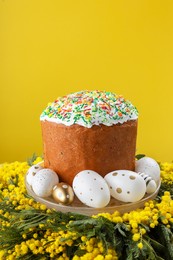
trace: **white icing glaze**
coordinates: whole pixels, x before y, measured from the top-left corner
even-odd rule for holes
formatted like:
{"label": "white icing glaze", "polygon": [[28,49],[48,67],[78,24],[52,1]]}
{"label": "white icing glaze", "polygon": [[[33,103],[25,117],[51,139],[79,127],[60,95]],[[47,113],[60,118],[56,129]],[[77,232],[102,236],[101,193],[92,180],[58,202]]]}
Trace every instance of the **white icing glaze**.
{"label": "white icing glaze", "polygon": [[59,98],[52,103],[50,103],[40,116],[40,120],[44,121],[45,120],[68,126],[75,124],[90,128],[94,125],[98,125],[102,124],[108,126],[120,123],[121,124],[130,120],[136,120],[138,117],[138,113],[137,108],[133,106],[131,102],[124,99],[123,97],[110,92],[102,91],[96,91],[84,91],[78,92]]}

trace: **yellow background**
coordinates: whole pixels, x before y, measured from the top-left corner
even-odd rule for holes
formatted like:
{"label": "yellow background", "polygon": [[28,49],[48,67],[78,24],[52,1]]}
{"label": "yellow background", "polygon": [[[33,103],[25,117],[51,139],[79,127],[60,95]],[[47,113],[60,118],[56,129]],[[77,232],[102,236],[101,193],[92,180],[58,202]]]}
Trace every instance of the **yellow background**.
{"label": "yellow background", "polygon": [[39,118],[40,114],[50,101],[54,101],[57,97],[75,91],[86,89],[96,89],[112,91],[123,95],[138,107],[140,113],[137,146],[137,153],[144,153],[158,160],[173,161],[173,97],[173,1],[163,0],[130,0],[125,1],[107,0],[68,0],[0,0],[0,162],[19,160],[24,161],[35,152],[40,155],[42,154],[42,144]]}

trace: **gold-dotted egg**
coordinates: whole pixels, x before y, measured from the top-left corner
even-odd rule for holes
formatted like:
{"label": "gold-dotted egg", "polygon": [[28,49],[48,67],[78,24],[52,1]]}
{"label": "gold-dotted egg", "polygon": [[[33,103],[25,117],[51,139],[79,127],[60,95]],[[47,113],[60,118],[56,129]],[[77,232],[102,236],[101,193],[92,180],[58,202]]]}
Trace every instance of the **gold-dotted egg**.
{"label": "gold-dotted egg", "polygon": [[53,190],[52,195],[55,201],[59,203],[64,205],[68,205],[72,203],[74,198],[74,194],[73,190],[71,186],[65,183],[61,182],[54,186]]}

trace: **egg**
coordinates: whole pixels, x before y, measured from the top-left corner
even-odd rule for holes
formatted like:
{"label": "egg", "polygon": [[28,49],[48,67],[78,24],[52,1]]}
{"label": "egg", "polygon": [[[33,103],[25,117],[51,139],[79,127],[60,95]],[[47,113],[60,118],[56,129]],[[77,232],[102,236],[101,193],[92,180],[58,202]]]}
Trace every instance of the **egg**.
{"label": "egg", "polygon": [[37,172],[37,173],[34,177],[32,183],[32,188],[35,194],[40,197],[47,197],[51,195],[52,193],[53,188],[58,182],[59,184],[59,178],[57,174],[53,171],[49,169],[41,169],[41,170]]}
{"label": "egg", "polygon": [[64,205],[68,205],[72,203],[74,198],[74,194],[73,190],[71,186],[63,182],[56,184],[53,188],[52,195],[55,201],[59,203]]}
{"label": "egg", "polygon": [[142,199],[146,192],[146,184],[143,178],[135,172],[127,170],[116,170],[118,171],[113,171],[109,173],[104,177],[110,189],[111,196],[120,201],[125,202],[136,202]]}
{"label": "egg", "polygon": [[146,193],[150,194],[155,192],[157,188],[157,184],[156,184],[155,180],[154,180],[148,175],[144,173],[137,173],[145,180],[146,184]]}
{"label": "egg", "polygon": [[97,172],[90,170],[84,170],[80,172],[74,177],[72,186],[75,194],[82,203],[90,207],[96,208],[100,208],[104,207],[109,203],[110,199],[110,193],[109,188],[106,182],[103,177],[98,174]]}
{"label": "egg", "polygon": [[136,162],[135,168],[135,172],[142,172],[146,174],[152,178],[157,183],[159,182],[160,178],[160,168],[158,163],[153,159],[149,157],[144,157],[142,158],[137,161]]}
{"label": "egg", "polygon": [[29,185],[32,185],[33,178],[38,171],[44,168],[40,165],[38,164],[36,165],[34,165],[29,168],[26,175],[26,180]]}

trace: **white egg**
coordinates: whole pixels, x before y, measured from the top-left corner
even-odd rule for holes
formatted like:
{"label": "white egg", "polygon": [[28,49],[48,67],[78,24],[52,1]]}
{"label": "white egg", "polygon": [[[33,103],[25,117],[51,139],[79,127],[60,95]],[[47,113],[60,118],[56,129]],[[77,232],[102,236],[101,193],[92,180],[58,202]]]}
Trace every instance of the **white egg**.
{"label": "white egg", "polygon": [[143,178],[135,172],[126,170],[116,170],[118,171],[113,171],[109,173],[104,177],[110,189],[111,196],[118,200],[125,202],[136,202],[142,199],[145,194],[146,190],[146,184]]}
{"label": "white egg", "polygon": [[88,206],[96,208],[100,208],[104,207],[109,203],[110,199],[110,193],[109,188],[104,178],[97,173],[91,170],[86,170],[79,172],[74,178],[72,186],[75,193],[75,194],[82,203]]}
{"label": "white egg", "polygon": [[35,165],[31,166],[28,170],[26,176],[26,180],[29,185],[32,185],[33,178],[37,172],[41,170],[42,169],[44,168],[40,165],[38,164]]}
{"label": "white egg", "polygon": [[58,182],[59,184],[59,178],[57,174],[53,171],[49,169],[43,169],[38,172],[37,173],[34,177],[32,183],[32,188],[36,195],[40,197],[47,197],[51,195],[52,193],[53,188]]}
{"label": "white egg", "polygon": [[155,192],[157,188],[157,185],[155,181],[153,180],[151,180],[148,184],[147,186],[146,193],[150,194]]}
{"label": "white egg", "polygon": [[144,157],[142,158],[137,161],[136,162],[135,171],[138,172],[142,172],[150,176],[154,180],[155,180],[156,183],[158,183],[160,179],[160,168],[158,163],[153,159],[149,157]]}

